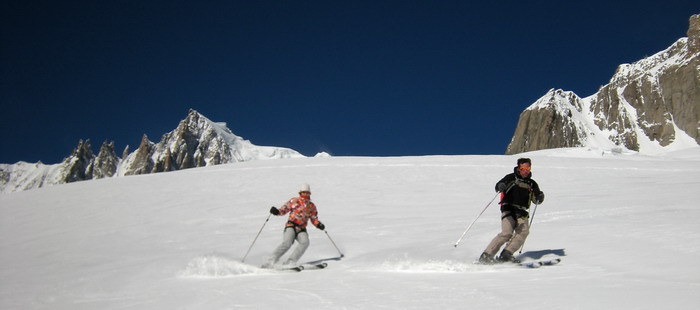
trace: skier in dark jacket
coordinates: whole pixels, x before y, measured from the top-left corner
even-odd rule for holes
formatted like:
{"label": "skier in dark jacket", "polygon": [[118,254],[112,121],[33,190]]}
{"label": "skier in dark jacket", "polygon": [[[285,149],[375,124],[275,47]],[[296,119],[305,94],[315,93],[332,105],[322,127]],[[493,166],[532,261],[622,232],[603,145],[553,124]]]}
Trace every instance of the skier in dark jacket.
{"label": "skier in dark jacket", "polygon": [[[544,194],[540,189],[537,183],[531,177],[531,160],[528,158],[521,158],[517,160],[517,165],[514,169],[514,173],[509,174],[502,178],[495,186],[497,192],[501,192],[501,225],[502,231],[494,238],[481,255],[478,262],[489,264],[500,262],[514,262],[515,260],[513,253],[522,247],[529,233],[529,209],[531,202],[540,205],[544,200]],[[505,243],[506,245],[499,257],[495,258],[496,254]]]}

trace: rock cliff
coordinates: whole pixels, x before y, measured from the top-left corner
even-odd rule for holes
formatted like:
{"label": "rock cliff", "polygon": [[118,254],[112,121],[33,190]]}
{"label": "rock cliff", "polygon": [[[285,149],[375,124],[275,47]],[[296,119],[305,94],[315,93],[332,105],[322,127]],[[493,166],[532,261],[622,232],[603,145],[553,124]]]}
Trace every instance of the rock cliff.
{"label": "rock cliff", "polygon": [[514,135],[505,153],[512,154],[543,149],[580,146],[618,147],[638,152],[656,152],[665,148],[681,148],[693,140],[695,145],[700,144],[700,64],[700,15],[692,15],[687,38],[680,39],[667,49],[635,63],[620,65],[608,84],[601,87],[597,93],[583,99],[571,92],[553,89],[521,113]]}

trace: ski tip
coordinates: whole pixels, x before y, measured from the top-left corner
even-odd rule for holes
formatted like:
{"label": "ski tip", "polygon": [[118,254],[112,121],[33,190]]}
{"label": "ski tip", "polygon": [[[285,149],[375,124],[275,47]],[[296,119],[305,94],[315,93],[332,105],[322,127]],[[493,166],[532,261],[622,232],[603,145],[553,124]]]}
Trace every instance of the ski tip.
{"label": "ski tip", "polygon": [[295,266],[291,267],[261,267],[261,269],[272,270],[272,271],[283,272],[300,272],[305,269],[304,268],[303,266]]}
{"label": "ski tip", "polygon": [[555,258],[557,259],[553,259],[549,261],[543,263],[543,264],[548,265],[554,265],[560,263],[562,261],[561,258]]}
{"label": "ski tip", "polygon": [[531,268],[538,268],[542,266],[543,264],[540,262],[529,262],[527,263],[520,263],[519,265],[524,267]]}
{"label": "ski tip", "polygon": [[304,267],[302,266],[295,266],[297,267],[292,267],[279,269],[279,270],[284,271],[296,272],[300,272],[304,270]]}
{"label": "ski tip", "polygon": [[547,260],[532,262],[522,263],[518,265],[530,268],[538,268],[542,266],[548,266],[555,265],[563,261],[559,258],[554,258],[556,259]]}

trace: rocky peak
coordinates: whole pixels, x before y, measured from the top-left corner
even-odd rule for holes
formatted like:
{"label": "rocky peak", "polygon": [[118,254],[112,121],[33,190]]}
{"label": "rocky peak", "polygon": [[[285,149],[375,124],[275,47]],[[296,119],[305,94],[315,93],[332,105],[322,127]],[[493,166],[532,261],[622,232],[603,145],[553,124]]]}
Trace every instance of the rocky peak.
{"label": "rocky peak", "polygon": [[571,147],[580,145],[583,134],[580,130],[580,124],[575,124],[570,121],[574,114],[579,114],[583,108],[580,98],[572,92],[567,92],[560,89],[556,90],[552,89],[527,109],[520,114],[519,122],[513,137],[506,151],[506,154],[512,154],[519,153],[524,149],[542,149],[551,148],[552,144],[561,147]]}
{"label": "rocky peak", "polygon": [[95,156],[92,154],[90,139],[86,140],[79,140],[78,146],[74,149],[69,157],[65,158],[62,164],[63,168],[63,176],[59,182],[66,183],[90,179],[91,179],[93,174],[93,164]]}
{"label": "rocky peak", "polygon": [[190,109],[186,118],[181,121],[176,129],[169,133],[165,134],[156,147],[156,154],[154,157],[154,172],[158,172],[198,167],[220,164],[226,162],[230,162],[232,158],[231,146],[226,142],[226,138],[222,136],[228,133],[220,127],[221,127],[194,110]]}
{"label": "rocky peak", "polygon": [[597,93],[583,99],[570,92],[550,91],[521,114],[514,136],[505,153],[511,154],[542,149],[581,146],[621,147],[636,151],[658,151],[673,145],[700,145],[700,78],[700,52],[698,48],[700,29],[700,14],[690,18],[689,38],[682,38],[665,50],[631,64],[620,65],[608,84],[600,88]]}
{"label": "rocky peak", "polygon": [[136,151],[129,155],[124,159],[122,175],[134,175],[148,173],[152,171],[154,165],[151,156],[155,150],[154,143],[148,139],[147,135],[143,135],[139,146]]}
{"label": "rocky peak", "polygon": [[49,185],[115,176],[125,176],[160,172],[253,160],[304,157],[294,150],[278,147],[256,146],[249,141],[237,136],[223,123],[214,122],[194,110],[190,109],[185,119],[180,122],[175,130],[165,134],[157,144],[150,141],[145,134],[142,138],[139,146],[132,154],[128,146],[124,149],[121,161],[115,153],[114,142],[103,142],[97,157],[92,152],[89,140],[81,141],[71,154],[61,164],[32,166],[27,164],[0,166],[0,192],[6,192],[36,188]]}
{"label": "rocky peak", "polygon": [[116,171],[118,166],[119,160],[115,152],[114,145],[114,141],[107,142],[106,140],[102,145],[97,155],[94,160],[93,177],[96,179],[113,176]]}

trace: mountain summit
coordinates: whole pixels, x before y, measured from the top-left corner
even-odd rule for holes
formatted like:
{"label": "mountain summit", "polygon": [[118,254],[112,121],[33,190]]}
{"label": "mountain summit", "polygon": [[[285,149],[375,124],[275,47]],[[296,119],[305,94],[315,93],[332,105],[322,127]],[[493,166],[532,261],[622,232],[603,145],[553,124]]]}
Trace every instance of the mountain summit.
{"label": "mountain summit", "polygon": [[681,38],[665,50],[634,63],[620,65],[608,84],[601,87],[597,93],[582,99],[572,92],[552,89],[521,113],[514,135],[505,154],[512,154],[543,149],[586,146],[607,149],[623,149],[645,153],[656,153],[692,147],[700,144],[700,128],[698,124],[700,117],[700,15],[692,15],[687,38]]}
{"label": "mountain summit", "polygon": [[22,162],[10,165],[0,163],[0,193],[26,190],[46,186],[107,177],[135,175],[171,171],[222,164],[257,160],[305,157],[294,150],[280,147],[258,146],[234,134],[225,123],[217,123],[210,120],[195,110],[190,109],[185,119],[180,122],[176,129],[163,135],[160,142],[154,143],[144,135],[138,148],[130,153],[128,145],[120,158],[116,155],[113,142],[104,142],[96,156],[92,152],[90,140],[80,140],[73,152],[59,164],[47,165],[40,163],[33,164]]}
{"label": "mountain summit", "polygon": [[170,171],[228,163],[240,162],[264,159],[277,159],[304,156],[289,148],[257,146],[233,133],[224,123],[216,123],[194,110],[190,110],[186,118],[180,122],[176,129],[163,135],[160,142],[154,145],[145,135],[138,149],[133,153],[125,157],[123,163],[118,171],[118,175],[129,175]]}

